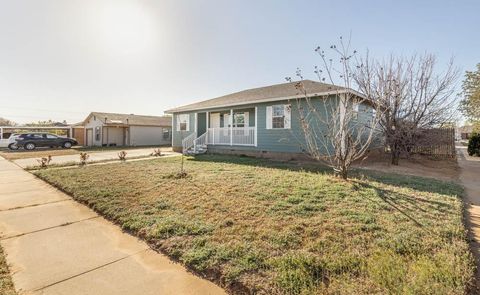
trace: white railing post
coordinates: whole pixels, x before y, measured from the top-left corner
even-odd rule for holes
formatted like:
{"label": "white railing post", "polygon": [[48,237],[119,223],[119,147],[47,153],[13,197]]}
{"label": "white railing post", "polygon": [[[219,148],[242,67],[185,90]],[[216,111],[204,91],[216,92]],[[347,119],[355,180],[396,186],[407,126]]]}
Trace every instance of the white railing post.
{"label": "white railing post", "polygon": [[255,107],[255,118],[254,135],[254,146],[257,146],[258,141],[257,140],[258,121],[258,107]]}
{"label": "white railing post", "polygon": [[230,119],[229,117],[230,123],[230,144],[232,147],[233,143],[233,121],[234,123],[233,114],[233,109],[231,109],[230,112]]}

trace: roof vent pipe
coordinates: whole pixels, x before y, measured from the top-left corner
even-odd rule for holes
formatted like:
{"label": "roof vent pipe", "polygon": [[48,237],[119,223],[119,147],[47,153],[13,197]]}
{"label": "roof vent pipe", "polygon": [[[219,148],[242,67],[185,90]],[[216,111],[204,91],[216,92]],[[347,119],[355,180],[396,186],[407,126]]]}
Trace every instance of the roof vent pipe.
{"label": "roof vent pipe", "polygon": [[107,123],[107,117],[105,117],[105,123]]}

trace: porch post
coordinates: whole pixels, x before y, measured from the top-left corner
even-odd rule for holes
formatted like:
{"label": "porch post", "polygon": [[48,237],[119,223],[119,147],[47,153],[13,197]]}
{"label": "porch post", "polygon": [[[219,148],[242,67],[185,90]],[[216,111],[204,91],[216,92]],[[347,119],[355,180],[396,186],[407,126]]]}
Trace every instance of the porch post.
{"label": "porch post", "polygon": [[232,147],[233,143],[233,109],[231,109],[230,112],[230,116],[229,120],[230,126],[230,144]]}
{"label": "porch post", "polygon": [[258,131],[257,133],[258,127],[257,128],[258,124],[258,107],[255,107],[255,126],[254,130],[255,134],[254,135],[254,144],[256,148],[257,146],[257,139]]}
{"label": "porch post", "polygon": [[198,123],[198,113],[195,113],[194,118],[194,132],[196,137],[198,137],[198,131],[197,127]]}
{"label": "porch post", "polygon": [[209,132],[209,112],[207,111],[205,116],[206,118],[206,131],[207,135],[206,136],[205,143],[208,144],[209,135],[208,130]]}

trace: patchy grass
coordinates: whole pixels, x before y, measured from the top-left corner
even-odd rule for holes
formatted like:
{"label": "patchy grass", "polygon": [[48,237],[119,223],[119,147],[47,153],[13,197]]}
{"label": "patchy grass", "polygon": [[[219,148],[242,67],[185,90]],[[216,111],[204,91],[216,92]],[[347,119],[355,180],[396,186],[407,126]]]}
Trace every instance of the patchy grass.
{"label": "patchy grass", "polygon": [[36,175],[61,188],[129,231],[148,241],[152,246],[185,264],[191,269],[215,281],[235,293],[286,294],[464,294],[473,277],[473,262],[466,240],[466,232],[462,223],[462,188],[457,184],[416,177],[372,172],[357,172],[351,181],[345,182],[333,177],[318,167],[300,167],[292,164],[240,157],[203,155],[188,159],[185,164],[187,176],[182,178],[174,177],[181,167],[179,157],[127,163],[90,166],[76,169],[36,171]]}
{"label": "patchy grass", "polygon": [[2,248],[0,245],[0,294],[5,295],[13,295],[17,294],[14,288],[14,287],[10,274],[7,263],[5,259],[4,253]]}
{"label": "patchy grass", "polygon": [[[139,149],[148,148],[152,148],[152,153],[154,148],[158,148],[158,146],[122,146],[117,146],[115,147],[75,147],[70,149],[54,148],[37,148],[36,150],[30,151],[21,149],[14,151],[6,149],[0,149],[0,155],[6,159],[11,161],[21,159],[34,158],[38,158],[45,157],[49,155],[53,156],[74,155],[79,154],[82,152],[101,152],[121,150]],[[161,152],[171,151],[171,147],[161,147]]]}

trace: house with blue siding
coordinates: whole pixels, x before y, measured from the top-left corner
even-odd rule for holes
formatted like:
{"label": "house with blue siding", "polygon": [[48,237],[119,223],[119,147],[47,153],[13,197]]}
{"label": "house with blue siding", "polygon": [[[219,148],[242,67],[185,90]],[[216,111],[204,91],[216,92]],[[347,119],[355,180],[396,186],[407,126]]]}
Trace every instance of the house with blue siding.
{"label": "house with blue siding", "polygon": [[[302,99],[308,98],[311,103],[321,105],[338,103],[338,96],[347,93],[355,93],[354,91],[338,86],[307,80],[302,81],[303,90],[299,91],[296,83],[292,82],[251,89],[167,110],[166,113],[172,114],[172,146],[175,151],[194,154],[206,152],[215,153],[241,154],[255,156],[283,158],[296,158],[305,155],[304,144],[305,138],[299,116],[299,111]],[[360,104],[354,106],[358,114],[358,121],[369,120],[374,112],[373,108],[362,99]],[[328,108],[319,107],[319,111],[328,112]],[[327,128],[325,125],[317,128]]]}

